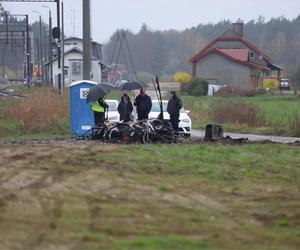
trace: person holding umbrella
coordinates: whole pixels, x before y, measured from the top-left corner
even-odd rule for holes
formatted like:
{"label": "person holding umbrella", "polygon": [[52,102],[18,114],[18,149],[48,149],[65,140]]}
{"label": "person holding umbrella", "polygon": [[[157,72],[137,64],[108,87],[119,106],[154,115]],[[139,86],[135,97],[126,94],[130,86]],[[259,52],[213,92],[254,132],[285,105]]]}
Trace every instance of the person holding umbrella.
{"label": "person holding umbrella", "polygon": [[138,120],[141,120],[148,119],[148,115],[151,110],[152,106],[152,101],[150,97],[146,94],[144,88],[140,89],[140,94],[135,98],[134,105],[135,107],[136,105],[137,109]]}
{"label": "person holding umbrella", "polygon": [[167,111],[170,115],[170,121],[172,126],[175,131],[178,131],[178,127],[179,121],[180,111],[182,107],[182,102],[180,98],[178,97],[177,96],[176,91],[171,91],[171,95],[172,95],[170,99],[169,100],[167,107]]}
{"label": "person holding umbrella", "polygon": [[121,97],[121,101],[118,106],[118,111],[120,115],[120,121],[129,122],[131,117],[131,114],[133,110],[133,106],[131,101],[130,100],[129,96],[126,93]]}
{"label": "person holding umbrella", "polygon": [[92,102],[92,110],[94,114],[95,124],[97,126],[104,123],[105,117],[105,112],[108,107],[107,103],[106,103],[103,95],[102,97],[98,98],[98,100]]}
{"label": "person holding umbrella", "polygon": [[95,126],[99,125],[103,123],[105,119],[105,112],[108,108],[108,106],[105,101],[104,96],[108,94],[111,91],[115,89],[115,88],[112,84],[104,82],[98,84],[94,87],[89,90],[87,97],[87,102],[91,102],[92,104],[92,110],[94,114]]}

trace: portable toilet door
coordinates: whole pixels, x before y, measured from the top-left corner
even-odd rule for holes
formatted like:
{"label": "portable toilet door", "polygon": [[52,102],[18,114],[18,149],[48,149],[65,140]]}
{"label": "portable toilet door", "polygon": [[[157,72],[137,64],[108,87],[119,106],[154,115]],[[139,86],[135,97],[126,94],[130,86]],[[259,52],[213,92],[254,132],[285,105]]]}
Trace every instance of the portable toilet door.
{"label": "portable toilet door", "polygon": [[95,124],[94,120],[94,116],[91,107],[92,104],[89,102],[87,102],[87,97],[89,90],[97,85],[97,82],[85,80],[80,80],[82,81],[77,81],[70,84],[70,114],[71,132],[73,136],[78,136],[87,135],[92,133],[91,129]]}

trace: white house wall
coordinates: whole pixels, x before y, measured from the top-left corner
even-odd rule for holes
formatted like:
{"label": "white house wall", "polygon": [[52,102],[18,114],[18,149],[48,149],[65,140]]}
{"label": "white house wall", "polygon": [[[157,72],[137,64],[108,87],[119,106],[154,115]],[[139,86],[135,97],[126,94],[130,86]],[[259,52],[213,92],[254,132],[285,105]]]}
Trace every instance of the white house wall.
{"label": "white house wall", "polygon": [[65,47],[65,51],[67,51],[73,48],[77,48],[81,50],[82,52],[83,48],[83,44],[82,41],[75,39],[68,39],[66,42],[65,46],[63,47]]}
{"label": "white house wall", "polygon": [[99,61],[95,60],[93,60],[92,63],[91,68],[92,66],[92,80],[93,80],[99,83],[102,81],[101,76],[102,75],[101,72],[101,66],[99,65]]}
{"label": "white house wall", "polygon": [[[77,52],[73,52],[75,53],[70,53],[66,54],[64,59],[65,63],[65,68],[67,68],[68,73],[65,77],[65,85],[68,86],[71,82],[75,81],[82,80],[82,67],[83,69],[82,60],[82,54]],[[98,60],[93,60],[92,63],[92,69],[91,67],[93,79],[97,82],[101,82],[101,68]],[[53,63],[53,71],[54,87],[58,88],[58,64],[56,59]],[[72,74],[72,62],[76,62],[77,61],[81,63],[81,67],[80,74]]]}

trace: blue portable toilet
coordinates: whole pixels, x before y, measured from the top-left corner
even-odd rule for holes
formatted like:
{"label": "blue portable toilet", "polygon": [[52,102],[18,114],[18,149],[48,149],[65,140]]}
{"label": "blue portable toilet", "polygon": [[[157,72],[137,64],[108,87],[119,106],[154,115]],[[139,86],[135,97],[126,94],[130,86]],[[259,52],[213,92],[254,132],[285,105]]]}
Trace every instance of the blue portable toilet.
{"label": "blue portable toilet", "polygon": [[87,101],[87,97],[89,90],[97,85],[97,82],[86,80],[80,80],[82,81],[77,81],[70,84],[70,113],[71,131],[73,136],[78,136],[87,135],[92,133],[91,129],[95,124],[94,120],[94,116],[91,107],[91,103]]}

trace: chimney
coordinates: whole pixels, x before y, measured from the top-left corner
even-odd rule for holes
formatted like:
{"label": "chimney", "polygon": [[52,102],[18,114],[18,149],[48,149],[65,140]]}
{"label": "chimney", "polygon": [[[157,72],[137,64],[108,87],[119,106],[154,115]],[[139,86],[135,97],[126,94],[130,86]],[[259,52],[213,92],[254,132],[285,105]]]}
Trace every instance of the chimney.
{"label": "chimney", "polygon": [[243,36],[243,23],[233,23],[233,31],[234,31],[240,35],[241,36]]}

